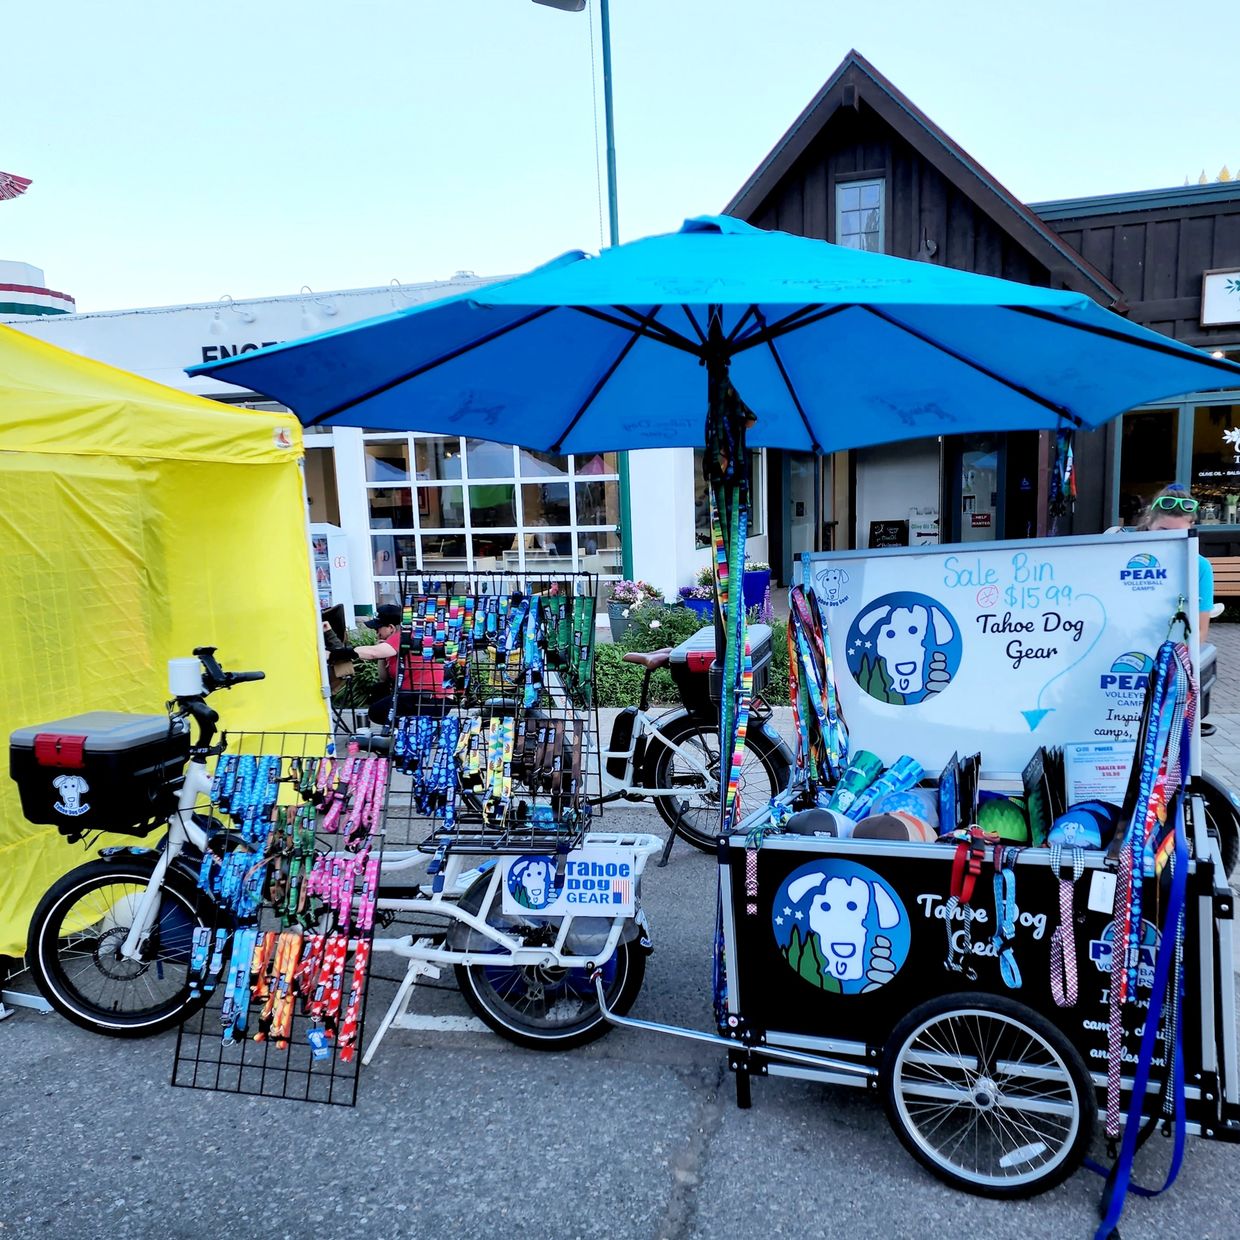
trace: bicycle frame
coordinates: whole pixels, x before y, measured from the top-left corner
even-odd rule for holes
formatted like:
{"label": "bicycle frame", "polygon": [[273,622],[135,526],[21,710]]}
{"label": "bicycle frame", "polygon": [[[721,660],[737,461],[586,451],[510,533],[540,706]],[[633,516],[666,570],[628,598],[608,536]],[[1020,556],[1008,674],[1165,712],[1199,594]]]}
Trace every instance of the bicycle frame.
{"label": "bicycle frame", "polygon": [[[706,788],[710,788],[716,776],[694,751],[680,746],[660,729],[656,720],[644,709],[639,706],[630,747],[626,750],[602,750],[598,753],[600,785],[604,800],[631,794],[642,798],[686,793],[684,788],[658,787],[635,783],[634,759],[640,740],[653,738],[682,759],[693,772],[703,777]],[[607,769],[607,761],[621,759],[625,761],[625,776],[622,780],[610,774]]]}
{"label": "bicycle frame", "polygon": [[189,843],[203,851],[207,845],[207,833],[193,819],[193,809],[199,798],[210,792],[211,781],[207,773],[205,758],[192,757],[187,766],[184,782],[179,794],[177,810],[167,819],[168,829],[165,845],[137,907],[130,930],[119,950],[121,956],[135,960],[140,959],[156,919],[164,877],[168,869]]}

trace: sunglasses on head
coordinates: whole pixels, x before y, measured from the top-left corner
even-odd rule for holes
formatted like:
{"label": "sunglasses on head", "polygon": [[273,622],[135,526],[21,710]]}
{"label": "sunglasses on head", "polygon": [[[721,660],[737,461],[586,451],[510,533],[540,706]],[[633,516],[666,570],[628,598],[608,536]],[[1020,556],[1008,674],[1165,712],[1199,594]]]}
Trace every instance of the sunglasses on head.
{"label": "sunglasses on head", "polygon": [[1199,502],[1196,498],[1165,495],[1154,500],[1153,507],[1161,511],[1173,512],[1178,509],[1187,514],[1193,514],[1198,510]]}

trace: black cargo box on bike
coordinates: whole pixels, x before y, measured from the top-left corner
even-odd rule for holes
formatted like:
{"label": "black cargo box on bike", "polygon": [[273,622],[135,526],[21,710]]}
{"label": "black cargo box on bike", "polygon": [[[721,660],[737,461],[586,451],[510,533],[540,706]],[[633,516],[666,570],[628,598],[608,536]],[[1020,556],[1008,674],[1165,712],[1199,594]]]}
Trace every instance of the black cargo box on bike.
{"label": "black cargo box on bike", "polygon": [[[694,715],[710,721],[718,721],[722,672],[715,662],[715,629],[709,625],[685,640],[672,650],[668,667],[685,707]],[[772,629],[765,624],[751,624],[747,630],[753,664],[753,693],[760,693],[768,683],[773,652]]]}
{"label": "black cargo box on bike", "polygon": [[145,835],[175,810],[190,746],[188,721],[161,715],[140,715],[98,710],[16,730],[10,737],[10,774],[19,787],[23,815],[33,824],[54,825],[72,841],[93,830]]}

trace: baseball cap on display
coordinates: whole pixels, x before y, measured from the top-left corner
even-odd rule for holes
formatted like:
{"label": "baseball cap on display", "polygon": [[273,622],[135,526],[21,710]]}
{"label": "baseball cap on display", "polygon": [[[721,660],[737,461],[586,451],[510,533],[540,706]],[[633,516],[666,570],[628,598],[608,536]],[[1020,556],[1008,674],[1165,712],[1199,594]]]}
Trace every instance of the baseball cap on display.
{"label": "baseball cap on display", "polygon": [[382,604],[378,608],[375,616],[363,622],[365,627],[375,630],[381,626],[387,625],[400,626],[403,614],[402,608],[397,604]]}

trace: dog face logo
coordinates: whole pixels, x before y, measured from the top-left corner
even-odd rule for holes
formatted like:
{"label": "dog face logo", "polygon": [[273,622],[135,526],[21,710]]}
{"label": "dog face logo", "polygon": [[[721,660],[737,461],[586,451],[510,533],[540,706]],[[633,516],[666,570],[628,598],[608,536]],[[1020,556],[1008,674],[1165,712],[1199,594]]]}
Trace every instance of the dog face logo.
{"label": "dog face logo", "polygon": [[511,866],[507,877],[508,889],[513,898],[521,907],[533,910],[546,909],[559,897],[563,884],[562,880],[557,884],[555,862],[550,856],[535,855],[522,858]]}
{"label": "dog face logo", "polygon": [[66,816],[77,817],[89,811],[90,806],[81,799],[89,790],[89,785],[85,779],[77,775],[60,775],[53,780],[53,786],[57,791],[60,798],[53,807],[57,812]]}
{"label": "dog face logo", "polygon": [[884,595],[862,610],[851,624],[845,652],[850,670],[862,689],[877,700],[898,705],[916,705],[948,687],[959,669],[962,645],[959,627],[946,609],[933,598],[913,592],[898,592]]}
{"label": "dog face logo", "polygon": [[847,601],[848,596],[843,590],[849,580],[849,574],[845,570],[837,568],[825,568],[814,574],[813,589],[820,603],[828,607],[833,607]]}
{"label": "dog face logo", "polygon": [[844,994],[866,993],[878,989],[892,979],[906,960],[911,936],[909,918],[897,894],[880,876],[866,868],[844,860],[822,859],[795,870],[779,889],[772,913],[772,928],[784,959],[804,980],[821,989]]}

